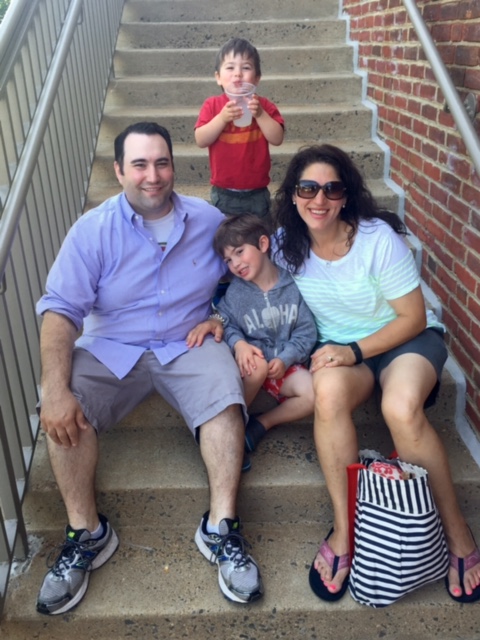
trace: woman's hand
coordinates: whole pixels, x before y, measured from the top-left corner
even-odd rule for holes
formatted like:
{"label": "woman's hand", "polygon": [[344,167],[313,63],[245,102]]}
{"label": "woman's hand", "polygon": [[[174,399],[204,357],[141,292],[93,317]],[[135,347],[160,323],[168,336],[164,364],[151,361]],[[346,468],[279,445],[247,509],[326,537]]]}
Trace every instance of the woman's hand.
{"label": "woman's hand", "polygon": [[356,362],[356,358],[350,346],[346,345],[327,344],[315,351],[311,358],[310,372],[313,373],[318,370],[324,368],[331,368],[341,366],[353,366]]}

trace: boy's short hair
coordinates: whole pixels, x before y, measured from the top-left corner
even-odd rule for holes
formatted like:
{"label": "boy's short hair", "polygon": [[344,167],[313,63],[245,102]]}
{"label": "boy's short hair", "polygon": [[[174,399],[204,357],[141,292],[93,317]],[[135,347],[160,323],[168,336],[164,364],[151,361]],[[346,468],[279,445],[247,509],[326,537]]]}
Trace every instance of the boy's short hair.
{"label": "boy's short hair", "polygon": [[215,71],[218,73],[225,58],[228,54],[232,52],[234,56],[240,54],[243,58],[247,58],[253,61],[256,76],[261,77],[261,70],[260,57],[256,47],[251,44],[248,40],[240,38],[232,38],[222,46],[216,56]]}
{"label": "boy's short hair", "polygon": [[[260,239],[263,235],[269,237],[270,233],[267,224],[260,218],[252,214],[237,214],[226,217],[220,224],[215,234],[213,243],[215,251],[224,258],[224,250],[228,247],[236,248],[244,244],[249,244],[259,248],[260,244]],[[270,256],[270,247],[266,255]]]}

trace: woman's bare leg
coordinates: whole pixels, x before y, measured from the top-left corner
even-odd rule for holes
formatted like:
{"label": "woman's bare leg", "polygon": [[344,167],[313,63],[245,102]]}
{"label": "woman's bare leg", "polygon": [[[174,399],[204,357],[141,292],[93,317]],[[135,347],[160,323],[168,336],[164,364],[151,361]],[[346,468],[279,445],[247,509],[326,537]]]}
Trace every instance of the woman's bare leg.
{"label": "woman's bare leg", "polygon": [[[423,409],[424,402],[436,382],[436,374],[432,365],[422,356],[415,354],[405,354],[395,359],[382,373],[380,381],[383,390],[382,397],[382,412],[389,428],[398,454],[401,459],[423,467],[428,471],[430,484],[443,524],[448,546],[451,552],[460,557],[464,557],[473,551],[475,546],[471,533],[462,514],[456,497],[447,456],[444,446],[433,427],[428,421]],[[480,582],[480,563],[465,572],[464,583],[467,596]],[[458,573],[455,569],[449,568],[450,592],[456,597],[462,594]]]}
{"label": "woman's bare leg", "polygon": [[[334,531],[327,542],[337,557],[349,552],[347,476],[346,467],[358,460],[358,448],[356,432],[352,417],[353,410],[369,398],[374,388],[374,378],[369,368],[364,364],[351,367],[338,367],[319,370],[313,374],[315,401],[314,435],[318,456],[332,503],[334,514]],[[349,570],[343,568],[332,578],[332,571],[321,555],[317,554],[314,565],[328,589],[333,593],[339,591]]]}

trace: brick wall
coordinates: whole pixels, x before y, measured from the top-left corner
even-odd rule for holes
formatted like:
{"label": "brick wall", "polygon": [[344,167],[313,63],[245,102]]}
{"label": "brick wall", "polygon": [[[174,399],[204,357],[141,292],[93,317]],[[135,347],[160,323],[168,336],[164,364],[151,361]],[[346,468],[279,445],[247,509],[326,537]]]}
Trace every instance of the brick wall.
{"label": "brick wall", "polygon": [[[405,221],[410,230],[421,240],[423,246],[422,277],[441,300],[448,332],[447,343],[450,351],[464,371],[467,382],[467,418],[480,432],[480,177],[476,174],[451,115],[445,109],[445,100],[419,44],[416,34],[401,0],[343,0],[343,7],[350,17],[350,37],[359,43],[359,67],[368,72],[368,98],[378,105],[378,134],[391,148],[391,178],[406,191]],[[462,99],[469,93],[473,93],[480,108],[480,0],[418,0],[417,4],[448,71]],[[480,114],[476,115],[474,127],[480,137]]]}

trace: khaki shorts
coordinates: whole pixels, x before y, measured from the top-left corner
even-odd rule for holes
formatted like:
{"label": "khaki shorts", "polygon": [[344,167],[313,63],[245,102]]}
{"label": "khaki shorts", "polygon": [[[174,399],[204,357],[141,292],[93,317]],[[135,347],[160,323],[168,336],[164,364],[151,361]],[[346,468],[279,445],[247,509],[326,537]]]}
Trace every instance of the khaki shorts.
{"label": "khaki shorts", "polygon": [[197,428],[217,415],[231,405],[237,404],[241,406],[245,418],[247,414],[243,394],[243,387],[238,368],[225,342],[217,343],[208,337],[202,346],[193,348],[166,365],[162,365],[151,351],[146,351],[129,374],[120,380],[91,354],[82,348],[73,351],[71,390],[78,400],[86,417],[99,433],[116,424],[153,392],[157,392],[181,415],[194,435]]}

